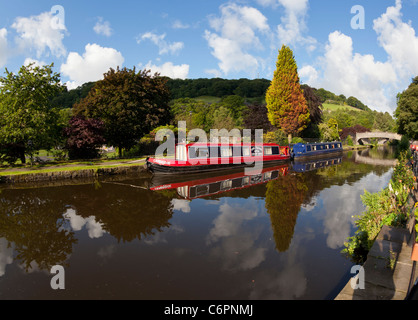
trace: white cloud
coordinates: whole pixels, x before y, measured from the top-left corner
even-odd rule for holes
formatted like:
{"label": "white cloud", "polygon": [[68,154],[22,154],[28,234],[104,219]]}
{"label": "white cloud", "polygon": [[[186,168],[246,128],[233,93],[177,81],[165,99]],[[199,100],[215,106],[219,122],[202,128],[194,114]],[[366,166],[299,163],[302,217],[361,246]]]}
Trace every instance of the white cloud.
{"label": "white cloud", "polygon": [[256,0],[259,4],[265,7],[271,7],[275,9],[280,6],[280,7],[284,8],[285,14],[281,19],[281,23],[277,27],[277,34],[280,42],[289,46],[301,45],[306,47],[306,50],[310,52],[316,49],[317,45],[317,40],[313,37],[303,35],[308,31],[306,23],[306,20],[309,7],[309,0]]}
{"label": "white cloud", "polygon": [[316,49],[317,43],[316,39],[312,37],[303,35],[307,30],[306,22],[306,18],[308,10],[308,0],[278,0],[281,6],[285,7],[285,16],[281,18],[281,24],[277,28],[278,35],[279,39],[283,44],[290,45],[296,45],[300,44],[306,47],[308,51],[312,51]]}
{"label": "white cloud", "polygon": [[389,7],[386,12],[373,22],[374,23],[373,28],[378,35],[379,44],[382,46],[389,56],[389,60],[398,73],[401,78],[406,78],[409,80],[418,73],[418,38],[410,22],[406,23],[402,21],[402,15],[401,11],[402,7],[402,2],[397,0],[395,7]]}
{"label": "white cloud", "polygon": [[353,43],[351,38],[337,31],[329,34],[329,42],[325,47],[326,52],[324,57],[325,63],[325,77],[323,86],[334,92],[343,94],[347,96],[351,95],[355,96],[368,106],[377,108],[383,111],[390,111],[390,101],[385,95],[384,85],[397,81],[396,73],[390,63],[376,61],[372,55],[362,55],[357,53],[353,53]]}
{"label": "white cloud", "polygon": [[26,58],[23,64],[24,66],[28,66],[29,64],[33,64],[35,68],[36,67],[39,67],[47,65],[47,63],[43,61],[41,61],[34,59],[30,58]]}
{"label": "white cloud", "polygon": [[95,216],[89,216],[88,218],[84,218],[81,216],[77,215],[76,210],[69,208],[62,216],[70,222],[71,228],[75,231],[79,231],[85,226],[88,232],[89,238],[98,238],[102,237],[104,233],[107,233],[103,229],[103,224],[97,221],[96,220]]}
{"label": "white cloud", "polygon": [[355,220],[351,217],[353,212],[361,213],[365,208],[362,202],[357,200],[364,194],[367,185],[368,192],[378,192],[387,186],[392,174],[392,169],[381,176],[378,176],[373,173],[368,174],[367,176],[356,182],[351,186],[346,185],[342,186],[333,186],[328,189],[322,191],[318,197],[323,200],[323,207],[321,211],[327,216],[324,219],[324,232],[327,236],[326,244],[330,248],[335,249],[343,247],[344,243],[350,235]]}
{"label": "white cloud", "polygon": [[303,82],[308,84],[313,83],[318,79],[318,71],[313,67],[309,65],[306,65],[299,70],[299,75]]}
{"label": "white cloud", "polygon": [[170,202],[173,204],[173,209],[181,211],[185,213],[189,213],[191,210],[190,205],[190,201],[179,199],[174,199]]}
{"label": "white cloud", "polygon": [[1,29],[0,30],[0,67],[2,67],[6,64],[8,57],[9,54],[8,50],[7,31],[7,29],[3,28]]}
{"label": "white cloud", "polygon": [[159,53],[160,55],[167,54],[175,54],[182,50],[184,46],[184,42],[176,42],[170,43],[165,40],[166,34],[163,34],[159,35],[151,32],[147,32],[143,34],[138,38],[137,39],[137,43],[139,44],[144,40],[149,40],[156,45],[159,49]]}
{"label": "white cloud", "polygon": [[70,79],[66,86],[70,89],[77,87],[87,82],[100,80],[103,78],[103,74],[107,72],[111,68],[115,69],[119,66],[120,68],[124,62],[124,58],[120,52],[112,48],[102,47],[96,44],[87,44],[85,47],[85,51],[82,56],[75,52],[70,52],[65,63],[61,67],[61,72],[64,76],[68,76]]}
{"label": "white cloud", "polygon": [[11,27],[16,30],[19,35],[16,40],[21,50],[35,50],[37,58],[40,58],[44,54],[49,55],[49,53],[57,57],[61,57],[66,55],[66,50],[63,42],[64,34],[66,30],[64,26],[58,28],[56,24],[56,18],[49,11],[36,16],[32,16],[28,18],[24,17],[17,17]]}
{"label": "white cloud", "polygon": [[218,207],[220,213],[213,222],[213,226],[208,234],[206,242],[208,246],[211,245],[210,256],[215,259],[221,261],[224,269],[233,271],[238,270],[250,270],[256,268],[265,260],[266,256],[267,248],[259,247],[256,242],[263,233],[262,228],[254,228],[249,230],[245,227],[250,220],[252,225],[257,224],[255,220],[260,214],[255,202],[250,203],[243,207],[238,204],[231,205],[226,202]]}
{"label": "white cloud", "polygon": [[378,42],[387,54],[387,61],[377,61],[373,55],[355,53],[353,49],[353,42],[352,38],[338,31],[332,32],[325,47],[325,55],[319,59],[317,66],[304,66],[301,70],[301,78],[308,81],[310,85],[317,87],[323,87],[338,94],[343,94],[347,96],[355,96],[371,108],[380,111],[392,113],[396,107],[396,94],[407,87],[410,81],[418,72],[418,38],[415,31],[410,23],[402,22],[402,2],[397,0],[395,6],[391,6],[378,18],[373,21],[373,28],[376,33]]}
{"label": "white cloud", "polygon": [[113,34],[113,31],[111,27],[109,21],[104,21],[102,17],[99,17],[97,22],[93,29],[97,34],[102,35],[109,37]]}
{"label": "white cloud", "polygon": [[220,6],[221,13],[221,17],[217,17],[213,16],[209,17],[209,24],[216,32],[211,32],[206,30],[204,36],[212,50],[213,56],[219,60],[219,68],[225,74],[232,72],[246,71],[255,74],[259,67],[260,61],[250,53],[253,50],[260,50],[264,49],[257,33],[269,35],[270,29],[267,23],[267,19],[261,12],[254,8],[245,6],[240,6],[233,3]]}
{"label": "white cloud", "polygon": [[176,20],[176,22],[175,20],[172,26],[172,28],[177,29],[187,29],[191,26],[190,25],[182,23],[180,20]]}
{"label": "white cloud", "polygon": [[146,69],[150,69],[152,73],[153,73],[157,72],[161,74],[161,76],[166,76],[173,79],[185,79],[188,77],[189,69],[189,65],[185,64],[179,65],[175,65],[171,62],[167,62],[159,66],[155,65],[150,62],[145,66]]}

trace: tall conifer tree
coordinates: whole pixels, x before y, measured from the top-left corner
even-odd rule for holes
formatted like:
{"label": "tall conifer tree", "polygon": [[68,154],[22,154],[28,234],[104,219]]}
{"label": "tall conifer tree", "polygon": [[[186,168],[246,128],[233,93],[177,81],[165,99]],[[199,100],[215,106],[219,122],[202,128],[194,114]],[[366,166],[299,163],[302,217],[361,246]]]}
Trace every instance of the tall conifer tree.
{"label": "tall conifer tree", "polygon": [[305,129],[309,123],[310,117],[308,106],[301,87],[297,69],[297,65],[292,50],[284,44],[279,52],[278,59],[276,63],[276,68],[272,82],[266,93],[266,98],[268,113],[268,117],[271,123],[282,130],[289,135],[289,141],[292,135],[297,135]]}

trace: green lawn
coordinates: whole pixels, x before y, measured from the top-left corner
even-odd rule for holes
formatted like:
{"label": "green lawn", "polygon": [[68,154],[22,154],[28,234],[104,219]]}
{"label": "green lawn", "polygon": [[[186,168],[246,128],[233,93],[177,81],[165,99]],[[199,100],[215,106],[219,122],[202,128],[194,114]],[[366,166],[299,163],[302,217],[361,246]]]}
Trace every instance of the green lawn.
{"label": "green lawn", "polygon": [[347,105],[340,105],[325,103],[323,103],[323,110],[327,110],[334,111],[340,109],[346,109],[355,111],[359,112],[364,111]]}
{"label": "green lawn", "polygon": [[93,169],[108,168],[130,166],[139,166],[144,165],[145,161],[143,162],[129,163],[124,163],[135,160],[133,159],[122,161],[112,161],[100,163],[68,163],[67,166],[65,164],[53,165],[49,165],[45,167],[31,167],[33,168],[25,167],[18,169],[17,167],[15,172],[14,170],[7,171],[0,171],[0,176],[17,175],[23,174],[44,173],[50,172],[71,171],[75,171],[89,169]]}

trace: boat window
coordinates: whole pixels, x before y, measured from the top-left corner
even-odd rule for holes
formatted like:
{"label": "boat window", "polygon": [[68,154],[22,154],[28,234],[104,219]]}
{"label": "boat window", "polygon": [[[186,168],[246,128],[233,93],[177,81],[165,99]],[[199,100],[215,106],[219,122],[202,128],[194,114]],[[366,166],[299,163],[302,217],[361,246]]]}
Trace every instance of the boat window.
{"label": "boat window", "polygon": [[272,155],[272,147],[264,147],[264,155]]}
{"label": "boat window", "polygon": [[209,156],[209,152],[208,148],[197,148],[196,153],[196,157],[201,158],[207,158]]}
{"label": "boat window", "polygon": [[252,146],[251,149],[252,156],[262,156],[263,152],[262,151],[262,147],[260,146]]}
{"label": "boat window", "polygon": [[231,188],[232,186],[232,180],[223,180],[225,181],[221,181],[221,184],[220,189],[222,190],[226,190]]}
{"label": "boat window", "polygon": [[311,151],[311,146],[307,146],[307,151]]}
{"label": "boat window", "polygon": [[233,156],[236,157],[241,157],[242,155],[242,147],[240,146],[233,146]]}
{"label": "boat window", "polygon": [[209,155],[209,151],[207,147],[190,147],[189,150],[189,157],[192,158],[207,158]]}
{"label": "boat window", "polygon": [[232,155],[232,147],[221,147],[221,157],[231,157]]}
{"label": "boat window", "polygon": [[316,146],[312,146],[312,150],[315,151],[316,151]]}
{"label": "boat window", "polygon": [[255,184],[261,182],[262,180],[262,175],[260,174],[256,175],[251,176],[251,184]]}
{"label": "boat window", "polygon": [[196,187],[196,196],[200,196],[209,194],[209,185],[200,185]]}
{"label": "boat window", "polygon": [[209,147],[210,153],[210,157],[213,158],[218,158],[220,153],[219,148],[220,147]]}
{"label": "boat window", "polygon": [[250,147],[242,147],[242,152],[243,156],[250,156]]}
{"label": "boat window", "polygon": [[325,149],[329,149],[329,145],[327,145],[326,144]]}
{"label": "boat window", "polygon": [[176,148],[176,160],[181,161],[187,161],[186,147],[183,145],[177,145]]}
{"label": "boat window", "polygon": [[264,181],[266,181],[271,180],[272,176],[272,172],[266,172],[264,175]]}
{"label": "boat window", "polygon": [[279,155],[280,153],[280,148],[278,147],[272,147],[272,154],[275,155]]}

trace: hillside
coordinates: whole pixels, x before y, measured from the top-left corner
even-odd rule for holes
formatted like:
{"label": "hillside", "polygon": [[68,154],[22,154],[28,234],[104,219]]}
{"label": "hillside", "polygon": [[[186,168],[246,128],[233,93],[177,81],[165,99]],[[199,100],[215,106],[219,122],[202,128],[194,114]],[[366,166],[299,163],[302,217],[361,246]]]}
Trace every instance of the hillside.
{"label": "hillside", "polygon": [[[264,103],[265,99],[265,94],[271,82],[265,79],[242,79],[230,80],[218,78],[208,79],[204,78],[198,79],[173,79],[167,78],[167,86],[171,93],[171,100],[183,98],[194,98],[208,103],[219,102],[222,97],[233,95],[237,95],[245,98],[247,102],[259,102]],[[343,95],[337,95],[329,91],[322,88],[318,89],[313,88],[315,93],[323,104],[324,110],[334,110],[343,107],[356,110],[371,110],[355,97],[351,97],[347,98]],[[71,108],[76,103],[87,96],[92,87],[94,86],[95,82],[89,82],[75,89],[67,90],[55,97],[52,101],[53,106],[57,108]],[[308,86],[302,84],[302,89]]]}
{"label": "hillside", "polygon": [[327,103],[324,103],[323,102],[322,107],[324,111],[329,111],[344,110],[355,111],[360,112],[365,111],[348,105],[343,105]]}

